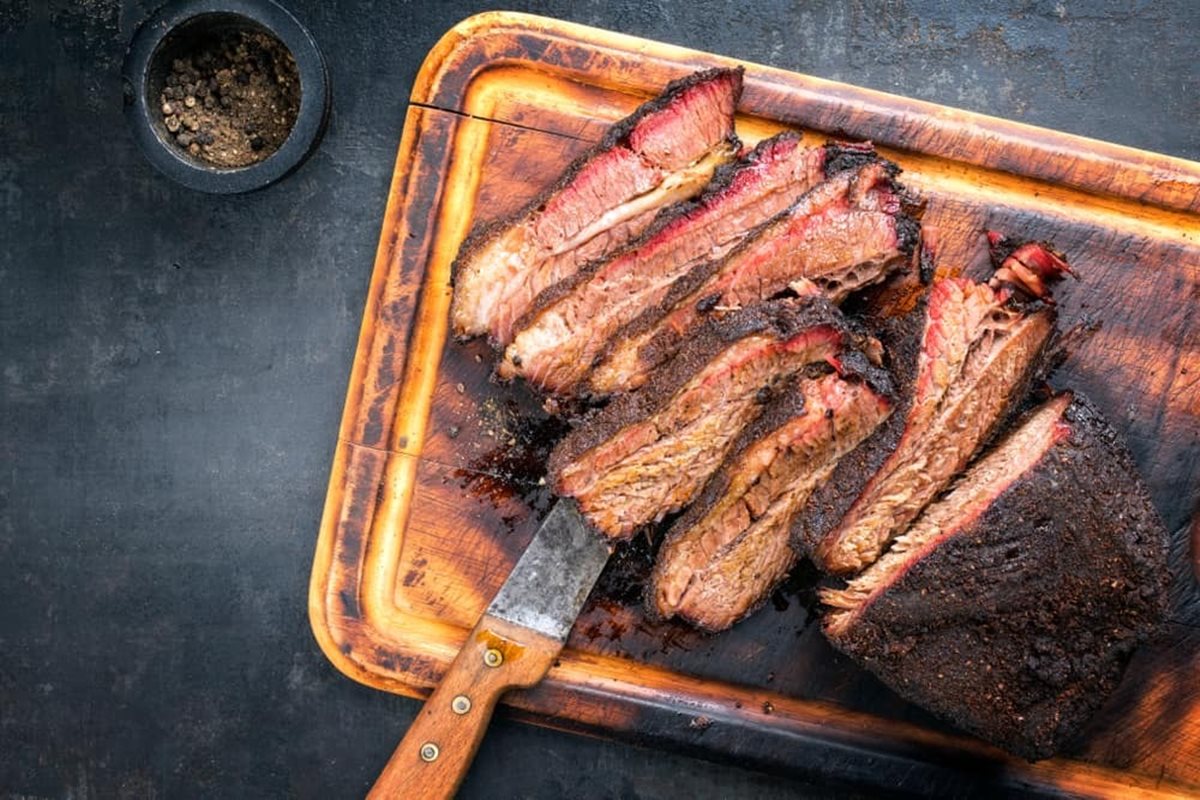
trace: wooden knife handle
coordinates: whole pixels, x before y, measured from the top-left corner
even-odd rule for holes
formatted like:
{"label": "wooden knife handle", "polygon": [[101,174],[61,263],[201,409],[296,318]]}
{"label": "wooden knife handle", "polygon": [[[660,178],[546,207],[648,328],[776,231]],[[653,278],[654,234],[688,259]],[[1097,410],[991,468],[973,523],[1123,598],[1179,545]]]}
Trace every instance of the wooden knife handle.
{"label": "wooden knife handle", "polygon": [[461,783],[481,742],[497,702],[503,693],[511,688],[532,686],[540,681],[561,651],[562,642],[484,614],[439,684],[428,699],[367,796],[369,800],[419,800],[452,797]]}

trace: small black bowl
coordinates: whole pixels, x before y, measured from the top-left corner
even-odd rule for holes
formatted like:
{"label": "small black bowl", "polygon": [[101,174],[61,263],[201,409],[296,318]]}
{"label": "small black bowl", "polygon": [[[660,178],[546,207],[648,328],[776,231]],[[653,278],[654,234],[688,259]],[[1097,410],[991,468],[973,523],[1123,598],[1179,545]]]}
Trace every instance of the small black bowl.
{"label": "small black bowl", "polygon": [[[265,187],[292,172],[310,155],[324,132],[330,104],[330,87],[324,60],[311,34],[286,10],[270,0],[178,0],[162,7],[136,31],[124,63],[126,115],[136,138],[150,162],[168,177],[190,188],[211,193],[242,193]],[[158,113],[160,95],[171,62],[193,39],[232,29],[263,31],[277,38],[293,56],[300,78],[300,106],[291,132],[277,150],[259,162],[240,168],[221,168],[207,165],[187,155],[166,139],[168,135]]]}

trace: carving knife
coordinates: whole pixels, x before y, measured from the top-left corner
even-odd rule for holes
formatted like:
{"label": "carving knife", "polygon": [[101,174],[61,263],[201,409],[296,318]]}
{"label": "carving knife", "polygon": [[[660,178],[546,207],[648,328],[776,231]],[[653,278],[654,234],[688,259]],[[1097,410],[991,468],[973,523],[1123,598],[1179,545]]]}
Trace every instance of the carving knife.
{"label": "carving knife", "polygon": [[504,584],[467,638],[465,644],[407,732],[368,795],[368,800],[448,798],[455,794],[481,742],[497,701],[508,689],[529,687],[538,683],[556,660],[584,603],[612,552],[610,543],[585,522],[574,500],[561,499],[554,505]]}

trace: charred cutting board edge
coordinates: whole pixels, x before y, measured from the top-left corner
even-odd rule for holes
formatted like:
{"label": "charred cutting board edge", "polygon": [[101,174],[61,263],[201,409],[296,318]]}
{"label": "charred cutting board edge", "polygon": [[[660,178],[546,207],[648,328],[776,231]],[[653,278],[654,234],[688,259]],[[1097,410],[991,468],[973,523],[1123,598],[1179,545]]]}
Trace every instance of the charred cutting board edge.
{"label": "charred cutting board edge", "polygon": [[[398,609],[393,590],[431,396],[446,333],[448,266],[471,218],[475,189],[471,169],[486,141],[490,103],[485,92],[471,94],[476,78],[487,70],[524,65],[570,80],[612,87],[641,98],[680,73],[730,60],[566,23],[515,14],[489,13],[468,19],[449,32],[430,53],[416,80],[403,132],[342,421],[310,587],[310,618],[320,647],[341,671],[366,685],[412,696],[423,696],[458,650],[467,629]],[[1146,205],[1149,222],[1167,228],[1200,208],[1200,165],[751,65],[742,110],[777,124],[831,130],[924,154],[1074,187],[1114,201],[1118,212],[1138,211],[1130,199]],[[541,688],[515,696],[512,704],[557,726],[603,731],[623,728],[628,735],[731,754],[735,746],[704,734],[710,724],[738,730],[745,741],[772,734],[803,739],[916,764],[923,750],[969,754],[997,767],[1002,757],[974,742],[823,704],[647,668],[638,675],[655,677],[656,690],[629,681],[625,660],[566,652],[560,665]],[[1010,785],[1093,792],[1155,790],[1154,777],[1076,762],[1054,761],[1032,766],[1015,763],[999,766]],[[975,131],[989,146],[969,152],[958,136],[931,136],[928,131]],[[798,756],[799,767],[831,775],[853,771],[845,757],[832,768]],[[1064,166],[1054,153],[1084,153]],[[662,687],[669,687],[671,702],[664,707]],[[694,722],[677,725],[681,712]],[[632,706],[617,714],[614,703]]]}

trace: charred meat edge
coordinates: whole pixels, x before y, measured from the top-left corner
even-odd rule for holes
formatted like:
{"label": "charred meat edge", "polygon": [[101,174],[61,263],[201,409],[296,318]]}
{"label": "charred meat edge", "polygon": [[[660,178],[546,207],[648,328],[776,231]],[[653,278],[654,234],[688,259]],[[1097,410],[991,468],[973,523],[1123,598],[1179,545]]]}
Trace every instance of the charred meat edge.
{"label": "charred meat edge", "polygon": [[[828,374],[804,377],[772,403],[772,407],[744,431],[722,469],[710,481],[702,495],[671,528],[659,552],[646,596],[649,613],[662,619],[678,615],[697,627],[712,632],[726,629],[757,609],[796,562],[787,539],[791,516],[812,490],[828,476],[839,457],[862,441],[891,413],[892,403],[886,394],[879,394],[865,381]],[[719,530],[732,513],[740,515],[734,528]],[[765,491],[770,495],[751,502],[752,493]],[[751,575],[745,575],[747,563],[752,566]]]}
{"label": "charred meat edge", "polygon": [[[770,356],[807,336],[813,359],[838,358],[843,351],[861,346],[869,339],[854,327],[829,303],[820,298],[768,302],[709,322],[644,391],[624,395],[597,412],[569,434],[553,450],[548,465],[549,481],[558,494],[578,497],[586,493],[614,469],[626,466],[646,449],[686,433],[689,427],[705,418],[705,409],[691,409],[694,419],[680,419],[681,429],[656,432],[654,441],[619,456],[616,462],[589,472],[593,459],[613,455],[597,449],[614,444],[623,433],[663,420],[669,421],[679,405],[706,388],[711,371],[728,368],[723,362],[747,349],[760,358]],[[611,521],[589,519],[609,536],[627,537],[641,526],[669,514],[691,501],[720,462],[718,456],[710,468],[675,476],[693,489],[681,493],[681,498],[634,517]],[[761,409],[761,399],[778,383],[797,373],[804,365],[794,363],[773,372],[761,385],[742,387],[757,409],[744,409],[747,415],[735,429],[721,431],[710,455],[723,456],[739,432]],[[842,361],[858,361],[849,353]],[[587,501],[580,500],[587,516]],[[740,394],[737,402],[748,399]]]}
{"label": "charred meat edge", "polygon": [[[674,284],[660,303],[648,308],[611,337],[591,378],[591,390],[599,396],[639,388],[653,369],[672,356],[688,334],[669,323],[676,316],[686,314],[690,324],[697,324],[706,313],[722,305],[722,296],[706,289],[728,274],[735,283],[721,291],[725,294],[746,289],[738,279],[757,274],[752,259],[761,247],[770,245],[777,237],[786,237],[800,220],[812,219],[815,225],[828,219],[841,220],[848,218],[837,213],[840,202],[850,201],[843,214],[879,214],[881,223],[889,224],[895,237],[892,248],[868,255],[864,261],[854,257],[823,274],[808,276],[781,271],[777,281],[753,283],[763,301],[800,280],[811,293],[813,285],[835,302],[840,302],[846,294],[882,280],[905,263],[917,239],[918,224],[900,208],[903,191],[894,181],[897,166],[860,150],[854,160],[842,155],[827,158],[827,180],[807,191],[789,208],[763,224],[724,257],[699,264]],[[880,193],[892,196],[893,208],[871,208]],[[839,172],[831,172],[830,163],[841,164]],[[747,269],[738,269],[747,258]],[[848,243],[847,252],[853,252],[853,245]],[[792,287],[799,295],[805,291]],[[803,243],[796,246],[803,253]]]}
{"label": "charred meat edge", "polygon": [[1157,629],[1168,610],[1168,537],[1124,443],[1085,397],[1066,395],[1031,411],[1012,433],[964,475],[950,494],[930,507],[894,549],[843,590],[824,590],[822,600],[838,609],[827,617],[826,631],[835,645],[865,666],[905,698],[1010,751],[1033,760],[1052,755],[1077,732],[1117,684],[1134,647]]}
{"label": "charred meat edge", "polygon": [[[545,390],[568,393],[584,377],[609,336],[595,326],[615,331],[647,306],[659,302],[674,280],[696,263],[719,256],[747,236],[757,223],[742,226],[746,216],[765,222],[824,176],[825,148],[802,149],[799,134],[787,131],[764,141],[740,160],[719,167],[710,185],[699,199],[683,201],[661,212],[652,225],[633,242],[611,255],[591,262],[569,278],[542,292],[529,312],[513,327],[517,332],[496,372],[504,380],[519,374]],[[601,317],[581,315],[575,304],[596,300],[606,289]]]}
{"label": "charred meat edge", "polygon": [[[611,126],[601,140],[571,163],[557,181],[510,217],[476,226],[461,245],[452,267],[452,284],[457,287],[451,312],[452,326],[458,338],[466,338],[486,332],[495,325],[485,319],[476,319],[479,310],[464,308],[465,298],[476,299],[462,289],[472,281],[488,281],[486,266],[479,263],[507,232],[522,225],[530,224],[540,209],[571,186],[587,165],[598,157],[626,143],[631,132],[642,122],[653,115],[668,111],[673,102],[695,86],[708,82],[727,80],[732,81],[733,106],[737,105],[742,94],[744,68],[738,67],[734,69],[714,69],[704,70],[669,83],[661,95],[644,103],[630,115]],[[738,142],[730,118],[729,137],[722,143],[715,143],[708,153],[723,149],[726,155],[716,161],[724,161],[736,154]],[[623,240],[630,240],[654,219],[649,207],[640,214],[644,221]],[[611,209],[601,209],[596,218],[608,213]],[[695,192],[701,189],[707,179],[695,186]],[[531,265],[525,265],[522,275],[527,274]],[[492,309],[493,316],[498,309]]]}
{"label": "charred meat edge", "polygon": [[912,399],[904,415],[904,426],[892,449],[865,484],[838,524],[815,546],[814,561],[825,570],[839,574],[854,572],[872,563],[894,535],[904,529],[988,440],[1024,395],[1046,354],[1054,329],[1054,310],[1044,306],[1025,314],[1006,306],[1007,292],[959,278],[942,279],[931,289]]}

